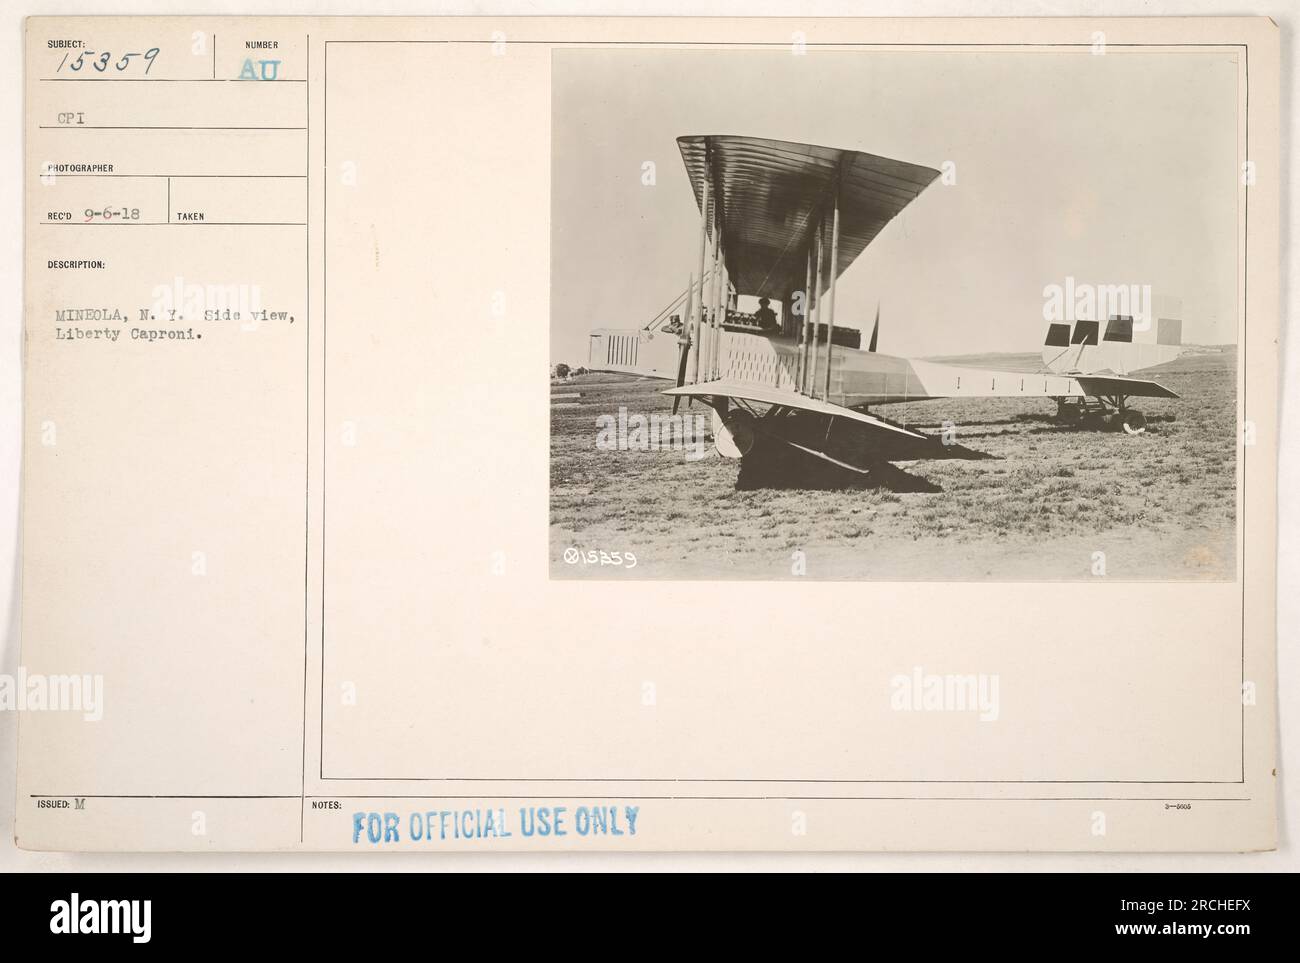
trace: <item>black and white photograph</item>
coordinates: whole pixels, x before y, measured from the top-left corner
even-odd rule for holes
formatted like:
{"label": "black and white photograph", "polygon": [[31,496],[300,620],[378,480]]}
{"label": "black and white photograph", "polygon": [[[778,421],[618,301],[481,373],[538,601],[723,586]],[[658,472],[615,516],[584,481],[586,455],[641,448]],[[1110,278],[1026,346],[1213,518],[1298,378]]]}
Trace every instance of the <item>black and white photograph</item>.
{"label": "black and white photograph", "polygon": [[912,50],[718,49],[555,50],[552,61],[551,576],[558,578],[775,579],[1232,580],[1237,562],[1239,418],[1243,193],[1253,169],[1239,158],[1241,52],[1108,47],[1100,34],[1093,43],[1024,51],[965,48]]}

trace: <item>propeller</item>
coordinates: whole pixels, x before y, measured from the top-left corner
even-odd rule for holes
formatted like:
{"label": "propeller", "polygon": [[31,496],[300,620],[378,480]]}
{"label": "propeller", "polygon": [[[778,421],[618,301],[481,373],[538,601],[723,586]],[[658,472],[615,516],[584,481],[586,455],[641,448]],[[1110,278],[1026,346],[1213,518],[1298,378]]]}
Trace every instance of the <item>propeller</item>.
{"label": "propeller", "polygon": [[[690,340],[685,328],[678,339],[679,357],[676,385],[679,389],[685,384],[690,347]],[[674,396],[672,412],[677,414],[682,396]]]}
{"label": "propeller", "polygon": [[[693,272],[688,278],[688,284],[682,297],[684,310],[682,317],[682,327],[678,334],[679,360],[676,387],[680,388],[685,384],[691,345],[691,320],[694,309],[693,293],[695,288]],[[672,410],[673,414],[677,413],[682,396],[675,396]]]}

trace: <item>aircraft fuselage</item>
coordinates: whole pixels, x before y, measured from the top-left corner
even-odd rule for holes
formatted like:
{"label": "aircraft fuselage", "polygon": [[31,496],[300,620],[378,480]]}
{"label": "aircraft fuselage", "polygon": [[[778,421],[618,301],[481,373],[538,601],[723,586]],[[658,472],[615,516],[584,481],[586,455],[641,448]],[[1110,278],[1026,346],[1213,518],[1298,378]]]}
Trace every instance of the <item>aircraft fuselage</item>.
{"label": "aircraft fuselage", "polygon": [[[1072,376],[1001,371],[906,358],[836,345],[832,348],[830,386],[826,393],[826,344],[818,344],[816,375],[810,379],[816,396],[846,407],[946,398],[1015,397],[1037,398],[1082,397],[1084,392]],[[724,380],[749,382],[789,390],[798,390],[800,345],[792,338],[766,336],[723,331],[719,376]]]}

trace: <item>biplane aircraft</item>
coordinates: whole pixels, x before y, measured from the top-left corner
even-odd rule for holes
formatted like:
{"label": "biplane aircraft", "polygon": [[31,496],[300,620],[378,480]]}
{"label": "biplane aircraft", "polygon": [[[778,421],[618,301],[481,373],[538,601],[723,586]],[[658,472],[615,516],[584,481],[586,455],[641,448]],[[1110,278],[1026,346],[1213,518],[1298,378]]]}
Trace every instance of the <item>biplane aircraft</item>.
{"label": "biplane aircraft", "polygon": [[[698,399],[713,409],[715,446],[723,456],[737,458],[798,452],[864,475],[886,462],[938,456],[938,439],[870,412],[874,405],[952,398],[1034,398],[1055,400],[1061,421],[1139,434],[1146,430],[1145,417],[1128,403],[1134,398],[1176,398],[1176,393],[1153,381],[1129,376],[1132,371],[1171,360],[1180,352],[1181,323],[1177,318],[1141,319],[1113,314],[1109,320],[1049,324],[1039,373],[1001,371],[892,356],[876,351],[880,312],[866,350],[859,329],[836,325],[836,281],[890,222],[941,174],[938,170],[858,151],[739,136],[708,135],[677,138],[700,213],[697,266],[684,293],[639,331],[600,329],[591,334],[589,365],[593,368],[673,378],[674,411],[682,399]],[[742,295],[758,299],[761,309],[748,314],[737,309]],[[779,314],[766,306],[779,301]]]}

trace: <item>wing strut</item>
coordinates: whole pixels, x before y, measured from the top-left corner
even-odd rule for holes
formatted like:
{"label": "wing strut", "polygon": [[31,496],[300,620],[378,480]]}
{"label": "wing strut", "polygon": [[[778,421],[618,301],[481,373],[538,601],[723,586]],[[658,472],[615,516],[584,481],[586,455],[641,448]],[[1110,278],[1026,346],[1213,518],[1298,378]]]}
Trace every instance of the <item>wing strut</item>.
{"label": "wing strut", "polygon": [[821,296],[824,260],[823,255],[822,229],[819,224],[817,235],[816,253],[816,272],[814,278],[814,289],[817,294],[813,311],[812,340],[811,346],[810,371],[806,392],[811,397],[815,398],[818,367],[818,331],[821,321]]}
{"label": "wing strut", "polygon": [[796,390],[802,393],[806,391],[806,385],[809,379],[808,375],[809,343],[812,336],[812,327],[811,295],[813,262],[812,247],[810,243],[806,258],[806,277],[803,292],[803,341],[799,358],[799,369]]}
{"label": "wing strut", "polygon": [[[835,321],[837,266],[839,259],[840,231],[840,194],[841,174],[837,172],[834,190],[833,201],[831,255],[831,275],[828,295],[829,299],[827,326],[827,366],[823,396],[823,400],[829,402],[832,372],[833,340]],[[841,158],[841,172],[843,163]]]}
{"label": "wing strut", "polygon": [[703,338],[705,253],[708,231],[709,209],[709,188],[711,179],[706,172],[702,185],[702,192],[698,254],[698,266],[699,288],[696,299],[697,311],[695,317],[696,351],[693,369],[693,382],[698,383],[700,379],[700,367],[704,344]]}

